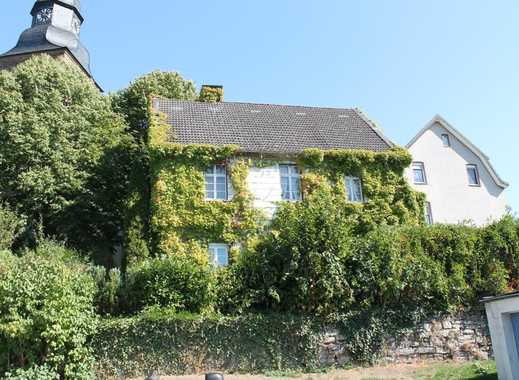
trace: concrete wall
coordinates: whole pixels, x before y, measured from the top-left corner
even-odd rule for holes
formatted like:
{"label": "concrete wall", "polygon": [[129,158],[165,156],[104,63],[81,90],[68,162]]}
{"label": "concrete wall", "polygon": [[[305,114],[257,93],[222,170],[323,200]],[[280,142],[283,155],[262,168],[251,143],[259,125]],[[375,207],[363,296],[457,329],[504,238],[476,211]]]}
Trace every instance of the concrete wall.
{"label": "concrete wall", "polygon": [[497,367],[500,380],[515,380],[519,379],[519,354],[517,350],[517,343],[514,336],[511,318],[511,314],[519,313],[519,293],[517,296],[493,301],[486,303],[486,311],[493,345],[495,353]]}
{"label": "concrete wall", "polygon": [[[428,183],[424,185],[414,185],[411,167],[406,172],[406,176],[414,189],[425,193],[431,205],[434,222],[455,224],[465,221],[470,221],[478,225],[483,225],[493,220],[501,218],[506,212],[507,203],[504,190],[497,185],[479,158],[460,141],[446,131],[440,124],[436,123],[433,127],[426,131],[409,149],[414,161],[424,163]],[[475,163],[479,170],[481,186],[477,187],[469,186],[466,165]],[[442,134],[449,134],[452,147],[444,147],[441,137]]]}

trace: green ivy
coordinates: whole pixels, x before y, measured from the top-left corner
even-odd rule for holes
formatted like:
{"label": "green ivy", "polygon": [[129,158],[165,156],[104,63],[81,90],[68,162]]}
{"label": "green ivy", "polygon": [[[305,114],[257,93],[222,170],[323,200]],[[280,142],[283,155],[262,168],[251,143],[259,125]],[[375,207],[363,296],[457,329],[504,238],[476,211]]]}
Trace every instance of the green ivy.
{"label": "green ivy", "polygon": [[324,329],[315,319],[304,317],[273,315],[249,315],[238,317],[197,317],[170,315],[163,311],[161,315],[143,315],[129,319],[104,320],[93,341],[96,358],[97,375],[99,379],[119,377],[124,378],[134,378],[153,373],[179,375],[205,372],[218,369],[231,373],[255,373],[273,370],[284,370],[293,369],[303,371],[310,371],[319,367],[319,355]]}

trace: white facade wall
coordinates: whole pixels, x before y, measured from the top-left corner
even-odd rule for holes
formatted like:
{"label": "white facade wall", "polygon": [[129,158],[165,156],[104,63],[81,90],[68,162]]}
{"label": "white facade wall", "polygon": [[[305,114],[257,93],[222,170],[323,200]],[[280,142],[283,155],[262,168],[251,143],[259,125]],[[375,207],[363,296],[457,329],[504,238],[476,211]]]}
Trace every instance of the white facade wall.
{"label": "white facade wall", "polygon": [[[499,219],[506,213],[507,205],[504,189],[496,184],[490,173],[476,154],[438,123],[436,123],[408,148],[415,162],[420,162],[424,163],[427,180],[427,184],[423,185],[414,184],[412,168],[407,169],[406,175],[412,187],[416,190],[425,193],[432,209],[433,221],[437,223],[455,224],[468,221],[481,226],[493,220]],[[479,171],[481,186],[477,187],[469,185],[467,170],[469,164],[476,164]],[[451,147],[444,147],[441,134],[449,134]]]}
{"label": "white facade wall", "polygon": [[282,201],[282,192],[279,166],[277,165],[261,168],[255,167],[251,167],[249,172],[248,181],[249,189],[253,195],[254,199],[254,207],[264,210],[268,217],[272,217],[278,206],[278,202]]}

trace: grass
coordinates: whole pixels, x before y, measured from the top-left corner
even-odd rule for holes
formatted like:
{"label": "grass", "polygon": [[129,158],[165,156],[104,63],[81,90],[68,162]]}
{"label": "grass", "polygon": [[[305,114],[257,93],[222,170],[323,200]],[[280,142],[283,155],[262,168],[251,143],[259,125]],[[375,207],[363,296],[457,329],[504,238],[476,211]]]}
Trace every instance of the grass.
{"label": "grass", "polygon": [[491,361],[486,361],[484,362],[475,362],[461,365],[457,364],[444,364],[433,366],[432,368],[419,372],[417,380],[498,380],[495,362]]}

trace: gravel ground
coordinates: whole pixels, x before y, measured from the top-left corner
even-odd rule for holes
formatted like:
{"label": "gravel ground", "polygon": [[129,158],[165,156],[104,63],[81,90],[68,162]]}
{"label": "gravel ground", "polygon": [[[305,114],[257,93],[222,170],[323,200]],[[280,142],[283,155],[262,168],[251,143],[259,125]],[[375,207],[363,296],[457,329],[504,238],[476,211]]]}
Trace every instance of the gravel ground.
{"label": "gravel ground", "polygon": [[[226,375],[224,380],[412,380],[416,379],[417,372],[421,372],[431,364],[390,365],[389,366],[369,368],[359,368],[348,370],[342,370],[332,371],[321,374],[302,374],[304,375],[289,374],[285,377],[258,375]],[[160,380],[205,380],[202,374],[197,376],[184,376],[160,377]]]}

